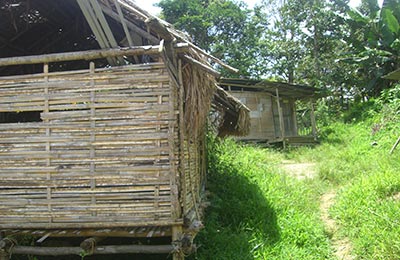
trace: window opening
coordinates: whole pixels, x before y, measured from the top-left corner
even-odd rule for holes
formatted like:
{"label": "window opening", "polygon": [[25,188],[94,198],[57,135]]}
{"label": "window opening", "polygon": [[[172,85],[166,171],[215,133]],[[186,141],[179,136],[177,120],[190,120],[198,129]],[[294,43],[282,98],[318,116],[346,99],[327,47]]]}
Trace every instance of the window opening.
{"label": "window opening", "polygon": [[41,115],[42,111],[29,111],[25,112],[0,112],[0,122],[1,124],[12,123],[17,123],[36,122],[42,122]]}

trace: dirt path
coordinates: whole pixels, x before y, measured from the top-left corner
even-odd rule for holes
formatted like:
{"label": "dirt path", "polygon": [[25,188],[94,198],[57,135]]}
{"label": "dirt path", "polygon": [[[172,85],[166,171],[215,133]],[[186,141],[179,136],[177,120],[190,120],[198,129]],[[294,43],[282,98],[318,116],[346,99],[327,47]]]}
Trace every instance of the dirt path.
{"label": "dirt path", "polygon": [[[336,195],[336,191],[331,190],[322,195],[320,201],[320,206],[321,218],[324,224],[325,224],[325,228],[331,239],[331,244],[334,250],[334,254],[338,260],[353,260],[356,258],[351,254],[352,248],[351,241],[347,238],[339,237],[338,232],[339,228],[335,220],[330,217],[329,210],[335,202]],[[300,180],[308,178],[312,178],[316,177],[317,173],[315,167],[315,163],[298,163],[291,161],[282,161],[282,167],[286,173]]]}
{"label": "dirt path", "polygon": [[329,210],[334,203],[336,196],[336,191],[329,191],[321,196],[320,205],[321,218],[325,225],[327,231],[331,238],[331,243],[334,250],[334,253],[338,260],[352,260],[356,258],[351,254],[352,250],[352,246],[350,240],[345,237],[338,237],[338,226],[335,220],[331,218],[329,214]]}
{"label": "dirt path", "polygon": [[282,162],[282,166],[286,173],[298,179],[314,178],[316,176],[316,172],[315,168],[316,164],[314,163],[299,163],[287,160],[286,160]]}

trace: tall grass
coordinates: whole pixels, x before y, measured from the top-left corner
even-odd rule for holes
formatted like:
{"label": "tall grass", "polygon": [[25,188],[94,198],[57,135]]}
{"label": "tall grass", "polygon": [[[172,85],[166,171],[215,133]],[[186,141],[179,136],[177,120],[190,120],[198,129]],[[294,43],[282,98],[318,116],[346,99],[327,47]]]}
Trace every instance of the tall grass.
{"label": "tall grass", "polygon": [[[320,197],[326,188],[339,190],[336,201],[330,212],[340,226],[340,234],[350,238],[357,259],[400,259],[400,147],[390,156],[389,150],[400,134],[400,87],[387,93],[388,99],[383,98],[370,103],[366,111],[356,111],[346,115],[346,123],[332,123],[322,129],[322,144],[314,148],[291,149],[284,153],[275,152],[236,144],[230,140],[221,141],[211,140],[209,160],[209,185],[211,204],[206,216],[206,230],[201,233],[197,242],[203,245],[192,259],[334,259],[328,236],[324,231],[319,212]],[[279,166],[283,159],[312,162],[317,163],[318,179],[300,181],[281,173]],[[360,110],[366,107],[355,107]]]}
{"label": "tall grass", "polygon": [[194,259],[331,259],[329,241],[319,217],[318,203],[321,190],[320,186],[310,182],[299,181],[284,174],[276,167],[278,162],[282,160],[284,155],[253,147],[239,145],[230,140],[221,141],[214,140],[210,141],[209,166],[209,185],[211,205],[206,214],[206,230],[201,233],[197,243],[202,245]]}
{"label": "tall grass", "polygon": [[368,111],[371,115],[362,121],[354,120],[351,124],[335,123],[323,129],[322,133],[323,139],[322,145],[314,149],[302,149],[295,152],[296,156],[304,158],[305,157],[318,163],[319,177],[337,189],[338,195],[335,204],[331,210],[332,215],[342,227],[341,234],[350,238],[354,248],[354,253],[358,259],[400,259],[400,149],[389,155],[390,149],[400,134],[399,110],[392,108],[399,106],[392,103],[392,107],[384,105],[380,112]]}
{"label": "tall grass", "polygon": [[[400,125],[393,125],[393,121],[387,122],[377,133],[374,127],[385,118],[380,115],[367,121],[351,125],[339,124],[332,126],[333,131],[343,141],[339,143],[330,143],[328,136],[327,142],[318,149],[325,158],[321,158],[320,168],[320,176],[339,186],[337,201],[332,210],[332,214],[343,228],[343,234],[349,237],[353,244],[355,253],[359,259],[400,259],[400,174],[400,151],[396,151],[393,155],[389,155],[390,149],[397,138],[396,133],[400,135]],[[345,134],[340,137],[340,133]]]}

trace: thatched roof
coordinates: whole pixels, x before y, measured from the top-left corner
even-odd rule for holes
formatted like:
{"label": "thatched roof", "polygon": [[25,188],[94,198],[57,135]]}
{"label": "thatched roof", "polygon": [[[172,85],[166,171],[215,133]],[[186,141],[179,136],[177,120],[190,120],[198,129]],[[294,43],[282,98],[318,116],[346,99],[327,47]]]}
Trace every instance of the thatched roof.
{"label": "thatched roof", "polygon": [[302,99],[317,98],[322,97],[327,95],[327,91],[323,89],[320,89],[304,85],[293,84],[281,82],[277,82],[265,80],[239,79],[231,78],[221,78],[218,84],[226,90],[231,89],[231,90],[250,91],[258,92],[260,91],[269,93],[275,95],[277,90],[279,91],[279,95],[296,99]]}
{"label": "thatched roof", "polygon": [[[180,57],[184,64],[190,64],[192,68],[184,67],[183,74],[186,74],[185,88],[186,118],[196,126],[204,124],[210,106],[211,100],[226,100],[213,104],[232,114],[232,108],[227,107],[226,103],[236,108],[241,106],[239,101],[230,99],[227,95],[221,95],[221,91],[214,87],[216,80],[221,75],[213,69],[214,63],[231,70],[237,71],[193,44],[187,34],[177,30],[170,24],[152,15],[140,7],[138,2],[127,0],[65,0],[61,1],[49,0],[5,0],[0,2],[0,55],[0,59],[10,57],[100,49],[112,49],[124,47],[157,45],[166,48],[165,58],[169,68],[177,67],[174,61],[174,57]],[[146,63],[159,58],[151,55],[142,55],[129,57],[118,57],[96,60],[96,67],[103,67],[132,63]],[[42,66],[28,65],[0,67],[0,76],[34,73],[42,72]],[[61,62],[51,64],[51,70],[62,70],[87,68],[87,61],[82,60],[73,62]],[[238,108],[234,121],[240,124],[241,118],[250,116]],[[243,127],[234,124],[232,133],[240,133]],[[172,71],[170,76],[178,81],[180,76]],[[211,99],[214,94],[218,97]]]}

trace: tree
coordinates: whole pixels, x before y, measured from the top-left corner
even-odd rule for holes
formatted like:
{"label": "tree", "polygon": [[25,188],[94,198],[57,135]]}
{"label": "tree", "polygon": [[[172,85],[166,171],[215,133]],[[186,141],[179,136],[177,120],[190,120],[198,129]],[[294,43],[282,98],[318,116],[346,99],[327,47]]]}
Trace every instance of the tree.
{"label": "tree", "polygon": [[326,87],[335,88],[343,85],[343,70],[334,62],[345,48],[344,44],[341,40],[346,30],[344,26],[344,20],[341,14],[345,13],[348,1],[342,0],[324,0],[320,1],[300,0],[296,0],[276,1],[271,0],[269,1],[264,1],[264,7],[267,13],[274,7],[277,11],[273,16],[274,22],[268,29],[265,38],[266,44],[270,52],[270,67],[272,72],[288,82],[303,83],[319,87]]}
{"label": "tree", "polygon": [[391,82],[380,78],[384,75],[400,67],[399,53],[400,54],[400,0],[385,0],[381,9],[376,0],[363,0],[361,6],[355,10],[349,10],[347,22],[350,28],[350,34],[345,40],[351,48],[349,54],[342,60],[357,66],[357,71],[359,82],[358,86],[363,95],[378,96],[382,90],[391,87]]}
{"label": "tree", "polygon": [[[162,8],[162,15],[164,19],[171,23],[177,28],[186,32],[193,37],[195,43],[215,56],[221,59],[240,70],[242,75],[256,77],[260,75],[257,64],[260,64],[260,51],[259,40],[262,35],[265,21],[262,16],[259,9],[249,10],[243,2],[236,2],[228,0],[161,0],[158,5]],[[227,71],[222,71],[224,75],[229,75]]]}

